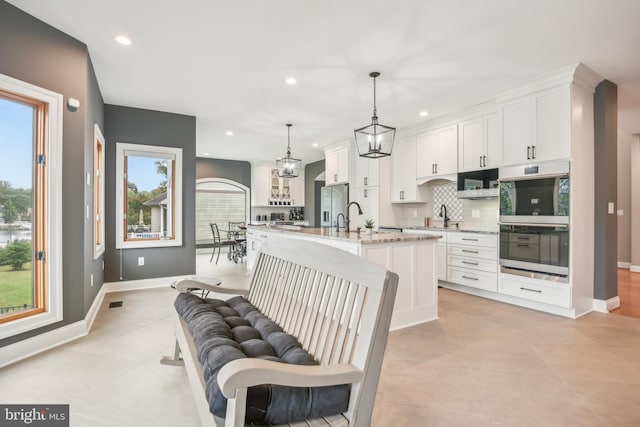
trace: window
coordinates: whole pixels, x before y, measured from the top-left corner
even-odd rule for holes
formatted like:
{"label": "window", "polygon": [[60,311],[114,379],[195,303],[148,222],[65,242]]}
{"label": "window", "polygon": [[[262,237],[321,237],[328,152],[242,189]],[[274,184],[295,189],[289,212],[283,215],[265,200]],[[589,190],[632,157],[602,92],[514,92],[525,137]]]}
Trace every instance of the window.
{"label": "window", "polygon": [[105,232],[104,217],[104,179],[103,175],[104,167],[104,148],[105,142],[104,137],[98,125],[94,124],[94,215],[94,260],[103,254],[105,249],[104,236]]}
{"label": "window", "polygon": [[229,222],[248,222],[249,206],[250,201],[249,190],[246,186],[233,181],[220,178],[205,178],[197,181],[196,186],[196,247],[203,247],[210,246],[212,242],[210,223],[217,223],[220,230],[227,230]]}
{"label": "window", "polygon": [[61,214],[62,96],[55,93],[0,74],[0,182],[0,339],[62,320],[62,259]]}
{"label": "window", "polygon": [[117,238],[116,248],[134,248],[176,246],[182,246],[182,212],[181,189],[182,150],[178,148],[118,143],[116,149],[117,193],[117,221],[116,228]]}

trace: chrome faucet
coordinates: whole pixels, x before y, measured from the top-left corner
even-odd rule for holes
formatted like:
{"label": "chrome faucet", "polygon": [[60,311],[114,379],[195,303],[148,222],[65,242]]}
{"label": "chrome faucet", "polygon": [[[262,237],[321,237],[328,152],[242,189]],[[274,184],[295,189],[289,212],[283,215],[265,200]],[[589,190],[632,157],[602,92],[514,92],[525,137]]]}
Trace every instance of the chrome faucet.
{"label": "chrome faucet", "polygon": [[356,205],[358,209],[358,214],[362,216],[363,212],[360,206],[357,202],[353,201],[347,205],[346,214],[346,231],[349,232],[350,230],[350,220],[349,209],[352,205]]}
{"label": "chrome faucet", "polygon": [[449,219],[450,219],[447,214],[447,209],[445,205],[443,204],[442,203],[440,210],[440,215],[438,215],[444,219],[444,227],[447,228]]}
{"label": "chrome faucet", "polygon": [[340,216],[342,216],[343,222],[343,226],[344,224],[346,228],[346,222],[345,217],[343,213],[339,213],[336,218],[336,232],[339,232],[340,230],[340,221],[339,223]]}

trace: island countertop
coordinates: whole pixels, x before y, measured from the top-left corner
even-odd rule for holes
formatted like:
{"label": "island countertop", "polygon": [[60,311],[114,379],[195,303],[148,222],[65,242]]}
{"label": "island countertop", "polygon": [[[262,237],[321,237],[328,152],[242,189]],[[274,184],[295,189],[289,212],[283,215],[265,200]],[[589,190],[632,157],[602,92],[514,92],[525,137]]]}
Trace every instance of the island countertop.
{"label": "island countertop", "polygon": [[281,225],[279,226],[253,226],[249,225],[248,230],[304,235],[311,237],[323,238],[361,244],[365,245],[415,241],[426,240],[435,240],[442,236],[415,234],[406,234],[398,232],[376,232],[369,234],[341,231],[337,232],[334,227],[329,227],[315,228]]}

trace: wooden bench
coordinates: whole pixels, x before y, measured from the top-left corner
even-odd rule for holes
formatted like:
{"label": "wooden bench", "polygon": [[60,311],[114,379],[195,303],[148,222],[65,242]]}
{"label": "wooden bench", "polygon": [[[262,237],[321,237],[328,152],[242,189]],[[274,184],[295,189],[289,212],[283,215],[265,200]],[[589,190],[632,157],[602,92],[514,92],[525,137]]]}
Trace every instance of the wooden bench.
{"label": "wooden bench", "polygon": [[194,279],[186,279],[176,282],[176,289],[183,291],[199,288],[217,293],[242,295],[263,314],[276,323],[286,332],[296,337],[304,349],[319,362],[318,366],[293,365],[255,358],[233,360],[220,369],[217,379],[219,387],[227,401],[226,418],[221,419],[211,414],[205,394],[203,367],[198,359],[194,341],[185,322],[178,315],[176,329],[177,346],[182,354],[200,417],[203,426],[244,427],[247,388],[261,384],[277,384],[296,387],[316,387],[351,383],[348,411],[338,415],[288,424],[292,426],[347,426],[366,427],[370,424],[398,281],[398,276],[362,258],[328,246],[306,241],[286,239],[275,239],[262,245],[251,277],[249,290],[232,289],[204,284]]}

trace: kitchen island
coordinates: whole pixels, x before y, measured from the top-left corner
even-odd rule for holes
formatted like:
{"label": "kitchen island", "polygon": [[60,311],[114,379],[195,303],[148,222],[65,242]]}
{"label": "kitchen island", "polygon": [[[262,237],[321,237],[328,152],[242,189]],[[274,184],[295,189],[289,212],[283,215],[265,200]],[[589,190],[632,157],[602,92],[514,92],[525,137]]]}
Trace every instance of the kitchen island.
{"label": "kitchen island", "polygon": [[355,232],[337,231],[333,228],[311,228],[291,226],[248,226],[247,231],[247,268],[252,269],[261,243],[266,240],[277,239],[298,239],[314,241],[340,249],[365,258],[399,275],[398,289],[390,329],[394,330],[437,319],[437,281],[435,264],[437,236],[396,233],[374,233],[369,235]]}

